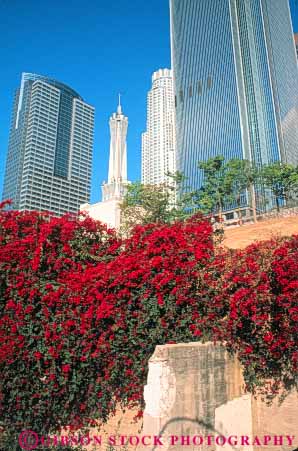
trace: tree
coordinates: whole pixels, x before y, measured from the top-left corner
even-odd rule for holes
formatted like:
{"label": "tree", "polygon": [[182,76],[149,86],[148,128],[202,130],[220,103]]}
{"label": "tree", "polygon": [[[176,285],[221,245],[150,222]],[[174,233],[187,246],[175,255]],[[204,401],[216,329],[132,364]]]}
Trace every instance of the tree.
{"label": "tree", "polygon": [[127,192],[121,205],[121,212],[122,232],[126,233],[139,223],[143,225],[153,223],[171,223],[177,220],[184,220],[193,214],[198,208],[196,195],[193,191],[182,192],[181,188],[185,181],[183,174],[176,172],[175,174],[167,173],[166,175],[171,179],[171,183],[165,183],[153,185],[145,185],[138,181],[133,183],[128,186]]}
{"label": "tree", "polygon": [[231,187],[232,194],[236,202],[237,206],[238,216],[240,226],[242,223],[242,219],[240,207],[241,205],[241,196],[248,190],[250,191],[252,207],[254,222],[257,222],[256,215],[256,206],[254,184],[256,180],[257,176],[257,169],[249,160],[241,159],[230,159],[226,164],[226,177],[228,181],[228,186],[232,186]]}
{"label": "tree", "polygon": [[121,206],[121,212],[122,222],[129,228],[137,224],[145,224],[159,222],[169,222],[170,200],[170,193],[164,184],[156,185],[145,185],[138,181],[131,184],[127,187],[127,191]]}
{"label": "tree", "polygon": [[278,162],[276,162],[271,164],[263,166],[261,170],[261,178],[264,185],[271,190],[275,198],[276,206],[278,213],[280,210],[280,203],[281,199],[286,201],[290,199],[297,190],[298,186],[298,175],[297,168],[289,164]]}
{"label": "tree", "polygon": [[212,212],[217,211],[221,221],[222,213],[225,203],[231,201],[232,187],[232,183],[231,179],[227,177],[227,171],[223,156],[219,155],[206,160],[207,161],[199,163],[199,169],[203,170],[204,178],[203,185],[199,191],[199,202],[203,211],[208,212]]}

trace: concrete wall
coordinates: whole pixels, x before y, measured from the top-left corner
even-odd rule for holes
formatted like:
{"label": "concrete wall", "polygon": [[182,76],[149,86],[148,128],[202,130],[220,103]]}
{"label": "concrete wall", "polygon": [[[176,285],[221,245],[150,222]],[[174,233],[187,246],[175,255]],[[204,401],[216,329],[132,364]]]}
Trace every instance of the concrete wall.
{"label": "concrete wall", "polygon": [[80,211],[88,213],[93,219],[98,220],[107,225],[108,227],[118,229],[120,225],[120,212],[121,214],[120,206],[121,200],[115,199],[105,201],[96,203],[97,204],[84,204],[80,206]]}
{"label": "concrete wall", "polygon": [[[278,450],[290,451],[298,447],[298,397],[297,392],[290,394],[280,407],[276,401],[270,408],[260,399],[255,399],[249,394],[245,393],[241,368],[236,357],[230,357],[222,346],[211,344],[190,343],[184,344],[158,346],[149,362],[148,382],[143,392],[146,404],[142,435],[161,436],[162,446],[158,442],[150,449],[178,451],[183,450],[240,450],[252,451],[257,450],[269,451]],[[140,445],[139,450],[149,449]],[[224,439],[220,436],[226,437],[226,443],[222,446]]]}

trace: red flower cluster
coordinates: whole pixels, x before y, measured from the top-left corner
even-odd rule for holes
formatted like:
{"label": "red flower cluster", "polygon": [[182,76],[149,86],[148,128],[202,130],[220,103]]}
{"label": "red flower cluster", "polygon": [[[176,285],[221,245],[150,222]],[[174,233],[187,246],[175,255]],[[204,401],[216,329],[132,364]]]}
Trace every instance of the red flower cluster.
{"label": "red flower cluster", "polygon": [[0,289],[1,293],[0,342],[0,414],[6,430],[31,429],[47,434],[67,425],[78,427],[91,423],[96,417],[105,421],[119,403],[124,406],[142,404],[143,385],[146,379],[147,363],[157,344],[203,340],[224,341],[230,351],[237,352],[244,368],[247,385],[250,390],[259,385],[265,387],[268,380],[272,380],[271,391],[282,385],[287,389],[297,384],[298,254],[298,237],[251,246],[243,251],[230,252],[215,249],[210,223],[200,217],[169,225],[159,224],[136,227],[131,237],[123,241],[117,238],[114,232],[92,219],[72,216],[56,218],[48,214],[4,211],[0,214]]}
{"label": "red flower cluster", "polygon": [[[0,216],[0,291],[1,295],[0,310],[0,416],[6,430],[16,434],[19,429],[30,429],[47,433],[70,423],[78,425],[84,423],[84,416],[78,414],[82,399],[86,400],[93,391],[96,380],[105,367],[104,359],[89,366],[90,358],[89,350],[97,333],[96,320],[92,319],[92,310],[96,311],[96,300],[90,298],[84,304],[82,295],[85,272],[90,268],[107,264],[120,252],[121,242],[111,230],[87,217],[78,217],[69,215],[59,218],[34,212],[1,211]],[[90,404],[93,414],[96,409],[96,402],[91,400]],[[72,286],[77,287],[77,296],[73,295]],[[95,321],[92,329],[90,321]]]}
{"label": "red flower cluster", "polygon": [[[282,389],[286,392],[294,387],[298,387],[298,274],[298,236],[294,236],[251,245],[244,250],[227,252],[217,256],[213,263],[213,270],[206,276],[211,289],[208,309],[204,318],[204,328],[210,332],[210,337],[216,340],[224,341],[229,350],[236,352],[243,365],[247,388],[251,391],[258,388],[269,397],[274,395]],[[221,278],[216,277],[216,266],[221,272]]]}

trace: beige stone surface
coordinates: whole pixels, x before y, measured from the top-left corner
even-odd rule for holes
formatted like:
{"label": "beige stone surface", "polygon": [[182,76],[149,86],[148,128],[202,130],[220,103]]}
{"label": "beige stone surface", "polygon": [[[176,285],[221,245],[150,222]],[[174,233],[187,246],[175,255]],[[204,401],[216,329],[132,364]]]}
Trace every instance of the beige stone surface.
{"label": "beige stone surface", "polygon": [[[215,412],[216,408],[243,394],[243,383],[240,366],[236,358],[230,358],[223,346],[215,346],[211,343],[202,344],[197,343],[157,346],[154,354],[149,362],[148,383],[144,390],[146,406],[144,414],[144,424],[142,434],[155,435],[160,435],[164,438],[162,446],[157,446],[155,450],[168,449],[175,451],[197,449],[205,449],[193,443],[182,446],[182,437],[215,434]],[[207,446],[210,451],[215,450],[215,445]],[[170,437],[170,446],[167,442],[167,437]],[[174,436],[180,437],[175,443]],[[145,446],[138,449],[146,450]]]}
{"label": "beige stone surface", "polygon": [[[226,437],[231,436],[244,436],[242,435],[253,436],[253,427],[252,400],[250,394],[245,394],[240,397],[235,398],[222,405],[215,410],[215,430]],[[225,451],[231,451],[236,448],[238,450],[242,448],[238,441],[234,440],[234,445],[225,444]],[[245,447],[245,451],[253,451],[253,447],[251,444]],[[217,444],[216,451],[220,450],[222,447]]]}
{"label": "beige stone surface", "polygon": [[241,226],[226,228],[224,232],[224,237],[223,244],[230,248],[244,248],[253,242],[267,240],[277,236],[289,236],[294,234],[298,234],[298,216],[291,216],[289,217],[272,219],[261,221],[256,224],[249,224]]}
{"label": "beige stone surface", "polygon": [[[134,418],[137,414],[137,410],[129,410],[123,411],[119,408],[115,416],[111,417],[109,421],[98,429],[98,433],[103,436],[103,441],[104,445],[100,450],[104,451],[108,450],[111,451],[111,447],[109,447],[109,442],[108,438],[111,436],[139,436],[142,430],[143,420],[139,420],[135,421]],[[114,448],[119,451],[125,449],[125,447],[118,446]],[[129,446],[129,450],[132,451],[136,449],[136,446]]]}
{"label": "beige stone surface", "polygon": [[[146,406],[144,414],[144,422],[141,435],[162,436],[162,446],[149,447],[139,446],[138,450],[207,451],[233,451],[271,451],[275,450],[290,451],[298,447],[298,392],[291,393],[280,406],[277,399],[271,406],[267,406],[260,398],[255,399],[249,394],[244,392],[243,385],[242,371],[236,356],[230,357],[222,346],[211,343],[190,343],[184,344],[158,346],[149,362],[148,383],[144,390]],[[211,436],[210,443],[206,440],[206,436]]]}
{"label": "beige stone surface", "polygon": [[[124,411],[119,408],[115,415],[110,418],[107,423],[90,429],[87,435],[82,432],[76,432],[75,437],[83,437],[85,436],[90,438],[90,443],[88,446],[84,441],[84,450],[89,451],[128,451],[126,450],[132,451],[136,450],[137,446],[121,446],[119,437],[123,437],[123,441],[125,436],[135,437],[139,437],[142,431],[143,420],[139,420],[135,421],[134,418],[137,414],[138,410],[134,409]],[[113,436],[118,446],[111,446],[112,443],[110,439],[111,437],[113,441]],[[70,435],[67,431],[63,431],[62,435],[70,437]],[[101,445],[99,442],[101,439]]]}
{"label": "beige stone surface", "polygon": [[286,451],[294,450],[294,448],[298,448],[298,394],[296,390],[288,395],[280,406],[279,401],[277,397],[269,408],[260,398],[252,400],[253,412],[253,417],[254,421],[253,426],[253,432],[257,435],[282,436],[286,435],[295,436],[294,442],[295,446],[287,444],[287,440],[283,440],[283,445],[275,445],[273,440],[271,439],[266,447],[259,448],[260,450],[265,451],[283,450]]}

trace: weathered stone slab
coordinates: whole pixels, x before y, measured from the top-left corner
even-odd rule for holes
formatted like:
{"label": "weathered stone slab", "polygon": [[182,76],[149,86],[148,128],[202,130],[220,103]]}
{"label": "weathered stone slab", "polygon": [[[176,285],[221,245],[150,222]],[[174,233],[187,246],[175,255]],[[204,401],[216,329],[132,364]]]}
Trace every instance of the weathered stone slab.
{"label": "weathered stone slab", "polygon": [[241,367],[236,356],[230,357],[224,347],[210,343],[194,343],[158,346],[149,362],[149,371],[147,384],[144,390],[145,407],[142,436],[161,437],[162,445],[157,442],[153,447],[139,447],[139,451],[143,450],[200,451],[233,451],[281,451],[291,451],[298,447],[298,396],[296,392],[290,395],[280,407],[277,401],[270,407],[259,399],[253,399],[251,395],[245,393]]}

